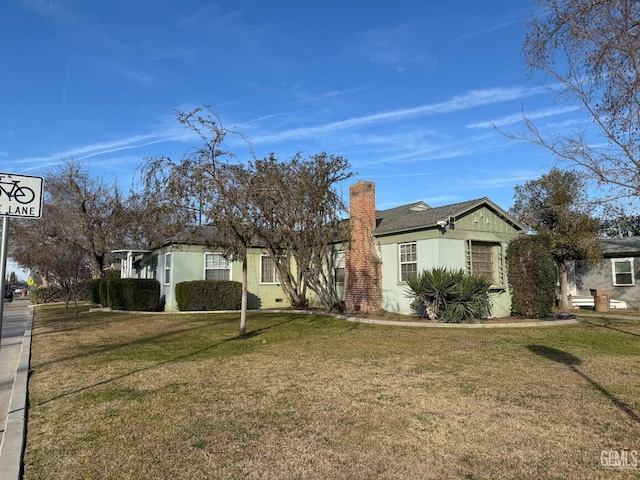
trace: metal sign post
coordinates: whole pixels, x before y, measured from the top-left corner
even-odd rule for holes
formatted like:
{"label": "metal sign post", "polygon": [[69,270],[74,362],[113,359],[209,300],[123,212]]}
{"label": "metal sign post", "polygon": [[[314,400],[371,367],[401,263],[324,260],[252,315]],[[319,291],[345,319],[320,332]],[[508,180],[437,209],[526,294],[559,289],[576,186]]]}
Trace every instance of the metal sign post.
{"label": "metal sign post", "polygon": [[42,213],[43,185],[43,178],[39,177],[0,173],[0,215],[3,219],[2,228],[2,240],[0,246],[0,289],[3,295],[3,299],[0,303],[0,340],[2,332],[2,327],[6,272],[6,266],[8,254],[9,222],[9,217],[34,218],[40,218]]}
{"label": "metal sign post", "polygon": [[0,267],[2,274],[0,281],[0,290],[3,294],[3,299],[0,303],[0,346],[1,348],[2,328],[2,323],[4,307],[6,269],[9,231],[9,217],[4,215],[2,226],[2,240],[0,246]]}

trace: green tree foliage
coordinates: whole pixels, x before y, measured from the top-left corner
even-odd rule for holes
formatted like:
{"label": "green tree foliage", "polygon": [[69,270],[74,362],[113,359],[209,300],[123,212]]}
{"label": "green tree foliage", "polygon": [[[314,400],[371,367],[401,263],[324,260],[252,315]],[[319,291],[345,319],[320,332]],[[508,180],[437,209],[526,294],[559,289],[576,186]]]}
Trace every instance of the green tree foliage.
{"label": "green tree foliage", "polygon": [[420,318],[439,319],[447,323],[459,323],[486,318],[491,314],[491,302],[488,293],[492,283],[482,276],[468,275],[462,270],[454,270],[441,267],[423,271],[407,279],[407,296],[413,298],[412,307]]}
{"label": "green tree foliage", "polygon": [[640,2],[633,0],[537,0],[537,10],[528,23],[529,31],[524,44],[525,60],[532,76],[543,75],[542,80],[558,93],[558,99],[578,106],[585,115],[584,122],[571,131],[561,131],[549,134],[542,132],[528,119],[529,134],[526,138],[549,149],[558,159],[568,161],[590,173],[599,182],[615,188],[615,194],[636,198],[640,192],[640,130],[637,125],[640,112],[640,49],[637,44],[640,33]]}
{"label": "green tree foliage", "polygon": [[510,287],[512,303],[512,315],[525,318],[546,318],[552,313],[556,296],[556,281],[557,277],[554,259],[550,252],[551,248],[548,237],[526,235],[514,238],[510,241],[506,256],[508,268],[508,278]]}
{"label": "green tree foliage", "polygon": [[602,247],[598,237],[601,226],[596,218],[591,217],[587,206],[584,180],[578,173],[554,168],[547,174],[537,179],[515,187],[514,197],[515,201],[510,214],[533,231],[547,239],[551,253],[560,271],[562,309],[571,309],[568,297],[568,262],[579,260],[596,261],[602,257]]}

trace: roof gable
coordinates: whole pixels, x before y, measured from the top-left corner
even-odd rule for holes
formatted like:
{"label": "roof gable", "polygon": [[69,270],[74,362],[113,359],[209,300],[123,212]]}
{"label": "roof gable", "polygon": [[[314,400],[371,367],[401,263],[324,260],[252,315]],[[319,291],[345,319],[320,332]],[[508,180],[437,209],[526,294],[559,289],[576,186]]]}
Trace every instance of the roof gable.
{"label": "roof gable", "polygon": [[397,233],[438,227],[439,222],[445,222],[452,218],[460,217],[466,213],[481,206],[487,206],[517,230],[524,231],[524,227],[494,203],[486,197],[481,198],[433,208],[422,202],[414,203],[376,212],[376,228],[373,235],[387,235]]}

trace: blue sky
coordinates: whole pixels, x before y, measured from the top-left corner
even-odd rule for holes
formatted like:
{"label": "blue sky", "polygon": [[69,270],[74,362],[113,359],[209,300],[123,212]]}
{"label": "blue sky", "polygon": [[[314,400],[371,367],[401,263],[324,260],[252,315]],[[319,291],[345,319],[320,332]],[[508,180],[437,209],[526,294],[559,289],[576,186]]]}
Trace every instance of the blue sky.
{"label": "blue sky", "polygon": [[487,196],[506,210],[513,204],[513,187],[546,173],[555,161],[546,149],[506,138],[493,128],[492,123],[509,132],[524,132],[521,114],[525,110],[543,132],[559,131],[580,120],[580,112],[569,105],[554,103],[554,97],[526,75],[521,51],[526,29],[526,15],[532,11],[534,2],[505,0],[411,1],[277,1],[117,0],[4,0],[0,6],[0,33],[3,74],[0,79],[0,172],[40,176],[65,158],[74,157],[87,165],[91,175],[129,187],[135,172],[145,157],[163,155],[180,158],[199,142],[178,124],[174,113],[209,104],[227,127],[238,127],[252,142],[256,155],[263,157],[274,151],[278,157],[326,152],[349,158],[356,180],[375,181],[379,210],[421,200],[435,206]]}

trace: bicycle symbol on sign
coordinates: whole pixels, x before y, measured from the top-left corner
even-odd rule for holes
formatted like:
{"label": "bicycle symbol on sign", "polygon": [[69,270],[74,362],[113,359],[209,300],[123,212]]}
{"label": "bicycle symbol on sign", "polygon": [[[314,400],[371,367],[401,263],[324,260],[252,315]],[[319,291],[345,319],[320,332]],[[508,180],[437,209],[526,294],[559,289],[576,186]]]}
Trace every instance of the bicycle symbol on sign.
{"label": "bicycle symbol on sign", "polygon": [[[35,197],[35,192],[30,188],[26,186],[20,186],[19,184],[20,180],[16,180],[2,181],[3,176],[0,176],[0,197],[4,192],[10,200],[15,199],[18,203],[25,204],[31,203]],[[6,186],[12,186],[10,188]]]}

